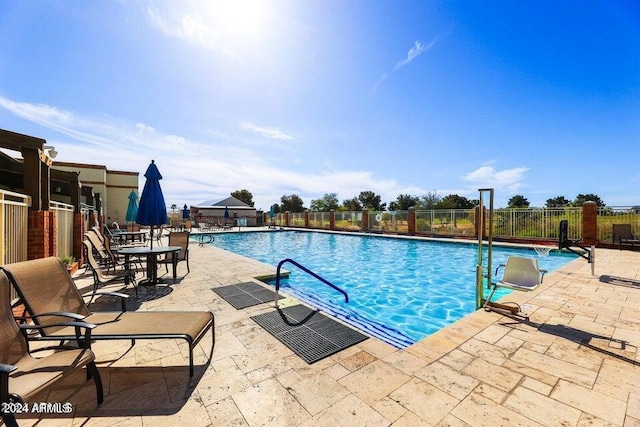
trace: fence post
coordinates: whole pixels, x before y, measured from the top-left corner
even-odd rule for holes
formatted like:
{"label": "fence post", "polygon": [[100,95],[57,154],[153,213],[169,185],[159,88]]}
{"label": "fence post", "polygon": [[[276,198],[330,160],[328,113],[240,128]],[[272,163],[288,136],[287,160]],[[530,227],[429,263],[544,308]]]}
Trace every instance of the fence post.
{"label": "fence post", "polygon": [[369,231],[369,211],[366,207],[362,212],[362,230],[365,231]]}
{"label": "fence post", "polygon": [[333,209],[332,208],[329,212],[329,229],[331,230],[335,230],[335,210]]}
{"label": "fence post", "polygon": [[284,214],[284,218],[285,224],[283,224],[287,227],[291,226],[290,225],[290,211],[286,211]]}
{"label": "fence post", "polygon": [[308,210],[307,209],[304,213],[304,226],[305,228],[309,228],[309,226],[310,218],[309,220],[310,215]]}
{"label": "fence post", "polygon": [[408,212],[407,218],[408,228],[408,234],[411,235],[415,235],[416,231],[416,211],[415,207],[409,207]]}
{"label": "fence post", "polygon": [[597,214],[597,203],[592,201],[583,202],[582,213],[582,243],[588,246],[599,244],[598,239]]}

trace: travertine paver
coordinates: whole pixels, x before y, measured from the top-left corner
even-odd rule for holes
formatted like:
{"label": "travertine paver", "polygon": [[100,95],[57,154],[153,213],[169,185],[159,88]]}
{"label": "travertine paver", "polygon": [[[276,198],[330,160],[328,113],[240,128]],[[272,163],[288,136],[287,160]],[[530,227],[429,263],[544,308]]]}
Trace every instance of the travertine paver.
{"label": "travertine paver", "polygon": [[415,376],[435,386],[460,400],[464,399],[479,383],[480,381],[473,377],[451,368],[439,362],[434,362],[416,373]]}
{"label": "travertine paver", "polygon": [[378,360],[342,378],[339,382],[362,400],[371,405],[385,397],[391,392],[410,380],[411,377],[403,373],[399,370],[380,360]]}
{"label": "travertine paver", "polygon": [[298,382],[288,387],[289,392],[295,397],[310,414],[315,415],[350,394],[348,390],[326,374],[321,372],[311,377],[305,378]]}
{"label": "travertine paver", "polygon": [[542,424],[557,425],[576,425],[581,415],[580,411],[568,405],[531,390],[524,387],[517,387],[508,397],[505,402],[505,406]]}
{"label": "travertine paver", "polygon": [[300,404],[281,384],[274,379],[270,379],[238,393],[232,396],[238,407],[249,425],[298,425],[310,418],[310,414]]}
{"label": "travertine paver", "polygon": [[417,378],[414,378],[390,394],[390,397],[426,421],[431,424],[436,424],[450,412],[459,402],[459,400],[434,386]]}
{"label": "travertine paver", "polygon": [[623,425],[626,409],[626,402],[615,399],[601,393],[561,379],[551,395],[552,398],[586,412],[606,420],[616,425]]}
{"label": "travertine paver", "polygon": [[497,427],[526,426],[540,426],[545,424],[540,424],[531,419],[526,417],[511,409],[476,393],[472,393],[451,411],[452,415],[472,426],[488,426]]}
{"label": "travertine paver", "polygon": [[[249,318],[272,309],[269,303],[237,311],[213,292],[213,288],[273,275],[276,268],[211,247],[191,245],[189,275],[183,265],[178,266],[178,283],[140,289],[140,300],[128,303],[133,310],[212,310],[216,317],[216,345],[210,362],[208,358],[211,345],[210,334],[195,348],[195,376],[189,379],[187,345],[177,340],[140,341],[132,348],[128,341],[98,341],[93,344],[105,389],[105,402],[97,407],[93,384],[81,373],[68,377],[55,388],[37,397],[37,401],[72,402],[73,413],[39,420],[35,414],[19,421],[21,426],[149,426],[363,426],[559,426],[640,426],[640,252],[598,249],[596,275],[592,277],[589,265],[580,258],[545,276],[544,284],[535,292],[512,294],[506,299],[526,304],[530,319],[513,318],[480,310],[402,351],[372,338],[309,366]],[[77,285],[83,290],[89,288],[91,277],[77,274]],[[115,301],[101,298],[95,309],[115,308]],[[282,306],[298,303],[290,296],[281,302]],[[106,289],[120,290],[117,284]]]}

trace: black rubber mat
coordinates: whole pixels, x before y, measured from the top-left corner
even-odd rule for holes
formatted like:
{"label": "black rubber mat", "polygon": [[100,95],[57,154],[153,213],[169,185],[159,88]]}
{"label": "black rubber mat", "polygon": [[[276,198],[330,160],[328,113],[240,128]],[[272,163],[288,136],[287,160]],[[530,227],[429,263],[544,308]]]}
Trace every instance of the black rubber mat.
{"label": "black rubber mat", "polygon": [[348,327],[320,313],[302,305],[297,305],[250,317],[257,323],[288,347],[309,364],[311,364],[360,342],[369,337]]}
{"label": "black rubber mat", "polygon": [[[271,290],[252,282],[247,282],[234,285],[230,285],[211,289],[235,308],[240,309],[275,300],[275,292]],[[283,298],[281,295],[279,299]]]}

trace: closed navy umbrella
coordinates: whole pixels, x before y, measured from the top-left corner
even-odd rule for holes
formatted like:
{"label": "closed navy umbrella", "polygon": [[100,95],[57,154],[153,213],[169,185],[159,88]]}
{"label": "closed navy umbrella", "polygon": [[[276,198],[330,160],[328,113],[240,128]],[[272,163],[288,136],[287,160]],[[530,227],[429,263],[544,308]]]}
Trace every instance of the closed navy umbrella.
{"label": "closed navy umbrella", "polygon": [[182,218],[186,220],[190,218],[189,210],[186,204],[185,204],[183,208],[182,217]]}
{"label": "closed navy umbrella", "polygon": [[159,182],[162,178],[153,160],[144,175],[146,180],[139,204],[136,218],[136,222],[141,225],[146,225],[151,227],[151,249],[153,246],[153,237],[154,227],[163,225],[168,222],[166,211],[166,206],[161,188]]}
{"label": "closed navy umbrella", "polygon": [[229,219],[230,217],[229,210],[228,212],[228,207],[225,207],[224,216],[225,219]]}
{"label": "closed navy umbrella", "polygon": [[128,222],[135,222],[136,220],[138,209],[138,197],[134,190],[132,190],[128,197],[129,201],[125,219]]}

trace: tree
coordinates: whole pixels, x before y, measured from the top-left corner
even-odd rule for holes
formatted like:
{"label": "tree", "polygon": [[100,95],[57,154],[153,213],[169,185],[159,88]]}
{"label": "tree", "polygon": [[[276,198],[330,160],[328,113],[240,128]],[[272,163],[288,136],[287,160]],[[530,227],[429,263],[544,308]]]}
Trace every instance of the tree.
{"label": "tree", "polygon": [[362,206],[358,198],[355,197],[351,199],[347,199],[342,202],[342,205],[345,211],[362,211]]}
{"label": "tree", "polygon": [[284,212],[288,211],[293,212],[304,212],[303,201],[296,193],[291,195],[283,195],[281,198],[281,203],[280,210]]}
{"label": "tree", "polygon": [[397,200],[389,203],[389,209],[393,211],[398,210],[407,210],[411,207],[416,207],[419,203],[420,200],[419,197],[407,194],[401,194],[397,196]]}
{"label": "tree", "polygon": [[600,197],[594,194],[578,194],[578,195],[574,201],[572,202],[572,206],[576,207],[580,207],[587,201],[592,201],[596,202],[597,206],[601,206],[602,207],[606,206],[604,202],[600,199]]}
{"label": "tree", "polygon": [[546,201],[546,206],[547,208],[560,207],[570,206],[571,202],[563,196],[556,196],[558,197],[551,198]]}
{"label": "tree", "polygon": [[252,207],[254,207],[253,197],[252,193],[245,189],[241,189],[243,190],[237,190],[231,193],[231,196],[234,197],[239,200],[242,201]]}
{"label": "tree", "polygon": [[440,202],[436,205],[436,209],[470,209],[475,206],[465,197],[455,194],[451,194],[442,198]]}
{"label": "tree", "polygon": [[420,208],[426,210],[434,210],[441,201],[443,197],[435,190],[431,191],[421,197],[421,201]]}
{"label": "tree", "polygon": [[386,209],[386,203],[381,203],[381,196],[377,195],[372,191],[363,191],[359,194],[358,199],[362,204],[363,207],[368,209],[380,211]]}
{"label": "tree", "polygon": [[339,206],[338,198],[337,197],[337,193],[327,193],[320,199],[315,199],[310,202],[310,210],[315,211],[323,212],[327,212],[331,210],[337,210]]}
{"label": "tree", "polygon": [[524,196],[520,195],[515,195],[508,200],[508,208],[525,208],[529,207],[530,203]]}

